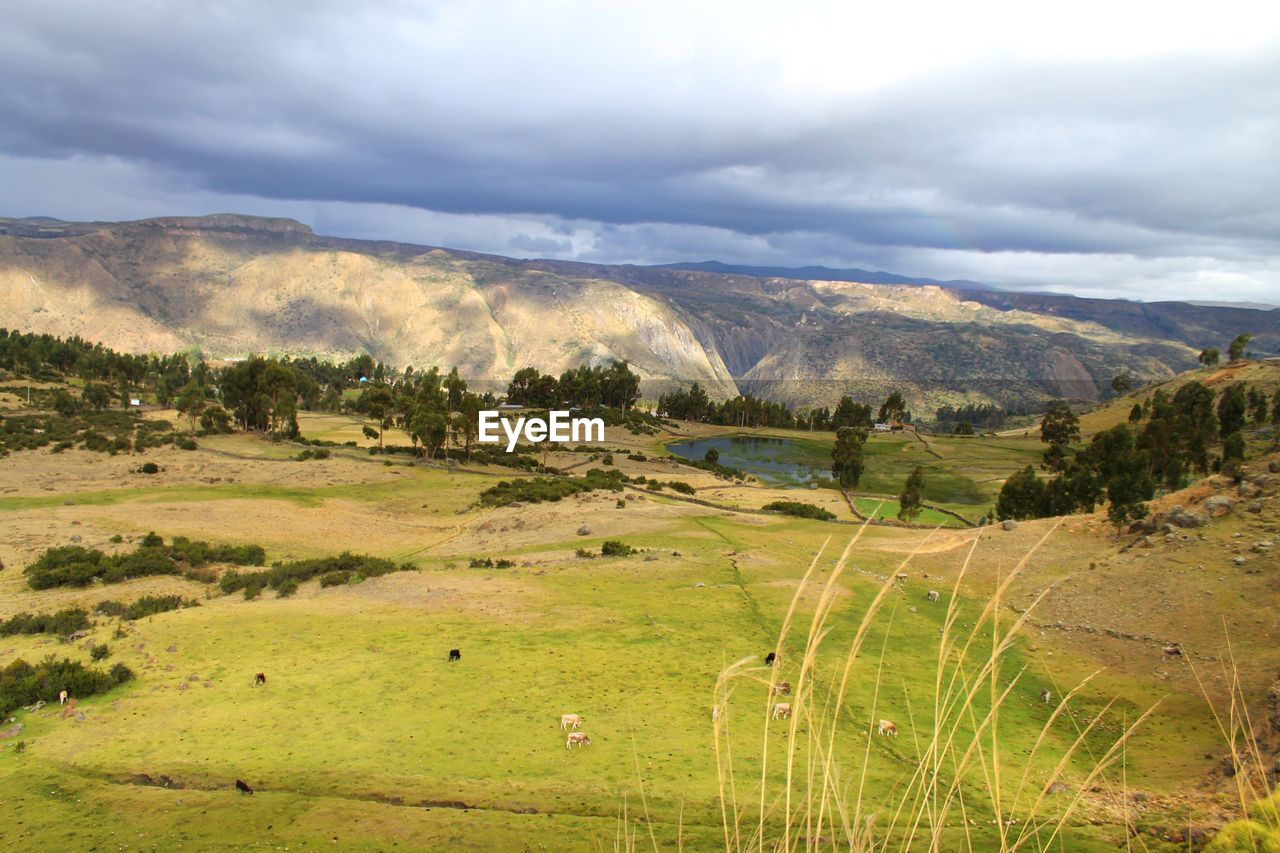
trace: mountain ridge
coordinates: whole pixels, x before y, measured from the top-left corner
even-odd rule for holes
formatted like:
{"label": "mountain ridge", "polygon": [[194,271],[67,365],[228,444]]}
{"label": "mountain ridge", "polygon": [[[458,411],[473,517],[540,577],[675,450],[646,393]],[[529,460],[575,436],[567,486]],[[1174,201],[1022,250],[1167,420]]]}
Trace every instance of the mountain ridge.
{"label": "mountain ridge", "polygon": [[800,405],[833,405],[843,392],[871,400],[897,386],[917,408],[961,402],[995,402],[1016,408],[1059,396],[1085,400],[1103,397],[1113,375],[1128,371],[1140,380],[1161,379],[1193,365],[1198,351],[1250,330],[1260,355],[1280,350],[1280,312],[956,288],[920,282],[888,284],[763,276],[662,266],[606,265],[575,261],[529,260],[415,244],[324,236],[293,220],[221,214],[109,223],[0,219],[0,309],[19,329],[98,339],[115,348],[139,352],[196,349],[215,358],[256,352],[343,357],[366,351],[394,365],[456,365],[468,379],[501,381],[528,364],[553,374],[574,366],[627,358],[654,392],[696,380],[719,398],[747,391]]}

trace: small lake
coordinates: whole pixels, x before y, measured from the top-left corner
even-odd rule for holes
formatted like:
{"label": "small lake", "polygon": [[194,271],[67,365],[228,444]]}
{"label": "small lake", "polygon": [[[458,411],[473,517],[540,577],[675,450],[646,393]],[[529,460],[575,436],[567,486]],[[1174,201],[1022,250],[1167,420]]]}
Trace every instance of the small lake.
{"label": "small lake", "polygon": [[790,439],[747,435],[724,435],[700,439],[673,442],[666,446],[670,452],[685,459],[703,460],[708,449],[714,447],[719,453],[719,464],[744,471],[756,477],[766,484],[778,486],[802,486],[812,481],[830,479],[829,462],[824,463],[826,456],[818,445],[805,442],[796,442]]}

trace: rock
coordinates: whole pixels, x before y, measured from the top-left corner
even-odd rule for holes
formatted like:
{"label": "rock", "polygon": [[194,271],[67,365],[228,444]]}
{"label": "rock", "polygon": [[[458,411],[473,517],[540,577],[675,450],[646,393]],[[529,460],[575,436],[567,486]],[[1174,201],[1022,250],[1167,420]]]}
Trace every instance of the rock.
{"label": "rock", "polygon": [[1156,543],[1150,535],[1146,535],[1142,537],[1141,544],[1145,547],[1151,547]]}
{"label": "rock", "polygon": [[1259,499],[1255,499],[1248,503],[1245,508],[1247,512],[1255,514],[1261,513],[1263,506],[1263,502]]}
{"label": "rock", "polygon": [[1235,565],[1240,566],[1245,565],[1247,561],[1245,557],[1239,556],[1235,557],[1233,561]]}
{"label": "rock", "polygon": [[70,499],[66,499],[63,503],[64,506],[70,506],[74,505],[74,501]]}
{"label": "rock", "polygon": [[166,651],[170,653],[174,653],[178,651],[176,645],[171,645],[167,647]]}
{"label": "rock", "polygon": [[581,525],[577,531],[577,535],[582,536],[587,536],[591,534],[591,531],[589,527],[585,525]]}
{"label": "rock", "polygon": [[1053,795],[1066,793],[1070,790],[1067,785],[1061,781],[1055,781],[1048,787],[1047,792],[1048,794]]}
{"label": "rock", "polygon": [[1176,505],[1170,509],[1166,515],[1169,523],[1182,528],[1195,528],[1202,527],[1208,523],[1208,517],[1203,514],[1187,510],[1181,505]]}
{"label": "rock", "polygon": [[[1253,484],[1261,489],[1267,488],[1273,485],[1276,479],[1264,474],[1262,474],[1255,477],[1252,481]],[[73,522],[74,525],[77,522]]]}
{"label": "rock", "polygon": [[1214,517],[1224,515],[1230,511],[1234,504],[1234,502],[1231,498],[1224,495],[1215,495],[1208,498],[1204,503],[1204,507],[1210,517]]}
{"label": "rock", "polygon": [[1001,522],[1001,528],[1006,531],[1011,531],[1017,527],[1017,522],[1011,519],[1007,519]]}
{"label": "rock", "polygon": [[1280,459],[1271,459],[1268,464],[1268,471],[1272,473],[1280,473]]}
{"label": "rock", "polygon": [[190,682],[197,682],[201,680],[197,674],[191,674],[186,678]]}
{"label": "rock", "polygon": [[698,582],[693,586],[696,588],[703,588],[707,585],[703,582]]}
{"label": "rock", "polygon": [[73,543],[79,543],[82,541],[82,537],[79,534],[70,536],[70,541]]}
{"label": "rock", "polygon": [[1266,553],[1270,551],[1274,548],[1274,542],[1271,540],[1260,540],[1255,542],[1252,548],[1255,552],[1262,553]]}
{"label": "rock", "polygon": [[1172,536],[1175,532],[1175,526],[1167,522],[1162,525],[1160,529],[1166,536]]}
{"label": "rock", "polygon": [[22,732],[23,728],[23,724],[17,723],[10,727],[10,728],[0,731],[0,738],[12,738]]}
{"label": "rock", "polygon": [[1237,488],[1237,494],[1242,498],[1248,499],[1257,497],[1260,493],[1260,489],[1252,483],[1246,482],[1242,482]]}

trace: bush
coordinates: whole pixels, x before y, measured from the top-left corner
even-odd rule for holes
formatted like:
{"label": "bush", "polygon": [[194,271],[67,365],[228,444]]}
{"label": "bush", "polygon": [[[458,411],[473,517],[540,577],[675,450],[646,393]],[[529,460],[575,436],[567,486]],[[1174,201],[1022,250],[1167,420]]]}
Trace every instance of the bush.
{"label": "bush", "polygon": [[81,608],[70,608],[51,614],[36,614],[24,613],[18,614],[5,621],[0,623],[0,636],[7,636],[22,634],[50,633],[65,636],[90,627],[89,613]]}
{"label": "bush", "polygon": [[334,586],[347,584],[351,581],[352,573],[347,570],[339,570],[323,574],[320,578],[320,586],[323,588]]}
{"label": "bush", "polygon": [[671,489],[681,494],[692,495],[696,494],[696,489],[688,483],[681,481],[669,481],[667,484]]}
{"label": "bush", "polygon": [[612,453],[605,453],[601,459],[603,465],[610,466],[614,465],[614,459]]}
{"label": "bush", "polygon": [[176,594],[167,596],[144,596],[126,607],[121,615],[126,621],[132,621],[156,614],[170,611],[185,607],[194,607],[199,606],[199,602],[195,600],[186,600]]}
{"label": "bush", "polygon": [[296,579],[292,578],[288,578],[282,582],[276,587],[277,597],[284,598],[292,596],[298,590],[298,583]]}
{"label": "bush", "polygon": [[627,506],[627,502],[625,498],[619,498],[616,502],[616,508],[623,509]]}
{"label": "bush", "polygon": [[580,478],[558,478],[536,477],[501,482],[480,493],[479,502],[482,506],[503,506],[518,502],[536,503],[546,501],[558,501],[565,497],[601,489],[620,492],[629,478],[617,471],[606,472],[599,469],[592,469]]}
{"label": "bush", "polygon": [[601,555],[607,557],[623,557],[631,555],[638,552],[634,548],[620,541],[614,540],[606,540],[601,547]]}
{"label": "bush", "polygon": [[198,445],[193,439],[188,436],[178,436],[174,439],[174,443],[177,448],[186,451],[193,451],[198,449]]}
{"label": "bush", "polygon": [[823,520],[832,520],[837,517],[826,509],[807,503],[792,501],[776,501],[765,505],[764,510],[796,517]]}
{"label": "bush", "polygon": [[139,472],[145,474],[152,475],[158,473],[161,469],[155,462],[146,462],[140,467]]}
{"label": "bush", "polygon": [[125,604],[107,599],[96,604],[94,609],[96,613],[108,616],[121,616],[127,608]]}
{"label": "bush", "polygon": [[353,582],[398,571],[411,571],[416,568],[410,563],[397,564],[387,559],[345,552],[339,556],[274,564],[270,569],[256,572],[242,573],[231,571],[224,574],[219,583],[224,594],[242,590],[246,599],[256,598],[264,589],[270,587],[278,592],[292,583],[296,585],[314,578],[341,572],[346,572],[346,581],[334,580],[330,585],[342,582]]}
{"label": "bush", "polygon": [[134,552],[111,556],[78,546],[65,546],[48,550],[25,570],[32,589],[45,589],[61,586],[86,586],[97,580],[109,583],[139,577],[158,575],[184,575],[195,580],[208,581],[210,577],[192,571],[212,563],[229,563],[235,565],[261,565],[265,560],[265,550],[257,545],[237,546],[217,545],[175,537],[171,545],[165,546],[163,538],[152,532],[145,536]]}
{"label": "bush", "polygon": [[71,695],[81,698],[104,692],[131,679],[134,674],[124,664],[117,664],[107,673],[68,659],[58,661],[51,656],[34,666],[21,659],[14,661],[0,671],[0,715],[6,715],[19,708],[40,701],[50,703],[55,702],[61,690],[67,690]]}
{"label": "bush", "polygon": [[584,548],[578,548],[575,553],[577,557],[581,558],[592,559],[596,557],[596,553]]}
{"label": "bush", "polygon": [[629,454],[627,458],[632,461],[645,462],[647,461],[647,456],[643,454],[633,453],[634,454]]}
{"label": "bush", "polygon": [[90,656],[93,661],[100,661],[105,659],[110,656],[111,652],[110,647],[104,643],[93,647],[90,653]]}

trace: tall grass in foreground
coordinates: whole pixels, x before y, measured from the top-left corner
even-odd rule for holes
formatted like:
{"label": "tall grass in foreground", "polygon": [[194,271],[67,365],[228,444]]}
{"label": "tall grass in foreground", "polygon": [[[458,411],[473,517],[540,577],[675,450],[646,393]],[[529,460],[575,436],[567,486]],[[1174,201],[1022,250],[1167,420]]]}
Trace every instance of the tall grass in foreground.
{"label": "tall grass in foreground", "polygon": [[[819,652],[829,640],[841,578],[866,527],[865,523],[844,549],[820,588],[814,576],[826,546],[812,559],[786,613],[776,644],[777,661],[767,670],[750,657],[724,668],[715,686],[714,733],[724,845],[727,850],[851,849],[1012,850],[1060,847],[1064,829],[1089,789],[1114,784],[1106,771],[1123,759],[1126,742],[1152,709],[1125,723],[1112,743],[1099,750],[1085,740],[1101,737],[1100,726],[1114,703],[1109,701],[1092,717],[1069,713],[1070,703],[1089,678],[1058,700],[1034,740],[1030,755],[1003,756],[999,718],[1025,673],[1001,675],[1015,636],[1044,593],[1016,619],[1009,620],[1002,607],[1011,584],[1056,528],[1055,524],[1000,581],[970,628],[958,622],[958,593],[983,538],[976,535],[957,574],[939,635],[931,695],[908,697],[909,719],[896,721],[909,758],[901,770],[904,779],[887,792],[868,788],[878,702],[885,683],[888,630],[880,649],[866,647],[877,620],[893,618],[885,606],[903,572],[929,540],[928,535],[879,586],[847,647],[819,662]],[[774,684],[785,649],[803,649],[786,664],[793,685],[784,745],[769,749],[780,723],[770,720],[775,697],[769,694],[761,711],[757,778],[739,778],[730,746],[728,699],[739,685]],[[875,686],[867,719],[847,701],[854,681]],[[805,628],[800,614],[802,598],[817,591],[819,597]],[[1034,765],[1052,769],[1033,774]]]}
{"label": "tall grass in foreground", "polygon": [[1211,710],[1223,740],[1230,748],[1231,781],[1239,818],[1225,826],[1206,849],[1207,853],[1225,853],[1229,851],[1280,851],[1280,789],[1271,793],[1264,752],[1256,734],[1257,730],[1250,716],[1229,636],[1226,643],[1227,655],[1221,662],[1221,675],[1229,691],[1223,707],[1214,704],[1210,692],[1195,667],[1190,668]]}

